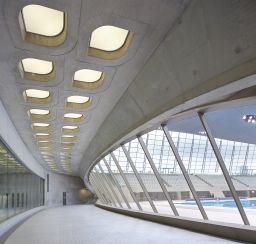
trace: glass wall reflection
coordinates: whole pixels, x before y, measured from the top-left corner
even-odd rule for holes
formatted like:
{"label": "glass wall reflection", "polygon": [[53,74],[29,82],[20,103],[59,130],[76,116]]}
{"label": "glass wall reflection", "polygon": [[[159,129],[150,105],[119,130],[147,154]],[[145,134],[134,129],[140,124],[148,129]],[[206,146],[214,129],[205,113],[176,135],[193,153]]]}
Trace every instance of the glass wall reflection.
{"label": "glass wall reflection", "polygon": [[40,206],[44,204],[44,180],[38,176],[32,173],[19,162],[5,146],[4,144],[0,142],[0,222],[1,222],[13,216],[23,212],[29,209],[34,208]]}

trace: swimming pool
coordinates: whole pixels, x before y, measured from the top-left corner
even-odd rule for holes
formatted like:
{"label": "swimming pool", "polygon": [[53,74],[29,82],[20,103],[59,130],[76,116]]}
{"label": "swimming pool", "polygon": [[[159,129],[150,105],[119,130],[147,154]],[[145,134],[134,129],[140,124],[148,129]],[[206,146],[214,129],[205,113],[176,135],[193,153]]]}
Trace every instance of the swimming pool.
{"label": "swimming pool", "polygon": [[[235,201],[232,199],[230,199],[226,200],[223,199],[219,200],[201,200],[202,205],[205,206],[213,206],[220,207],[235,208],[236,206]],[[240,199],[241,203],[244,208],[256,209],[256,199]],[[194,201],[188,200],[190,201],[181,202],[177,204],[193,205],[196,205],[196,202]]]}

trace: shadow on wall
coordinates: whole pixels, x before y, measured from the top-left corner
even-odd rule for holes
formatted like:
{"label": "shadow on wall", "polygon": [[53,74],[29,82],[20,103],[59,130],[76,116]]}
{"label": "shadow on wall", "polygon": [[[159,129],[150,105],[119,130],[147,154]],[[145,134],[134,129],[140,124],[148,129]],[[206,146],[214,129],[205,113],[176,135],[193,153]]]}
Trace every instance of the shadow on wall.
{"label": "shadow on wall", "polygon": [[81,189],[79,192],[79,197],[81,201],[82,202],[86,204],[91,204],[95,203],[97,199],[96,200],[95,195],[88,190],[84,188],[85,189]]}

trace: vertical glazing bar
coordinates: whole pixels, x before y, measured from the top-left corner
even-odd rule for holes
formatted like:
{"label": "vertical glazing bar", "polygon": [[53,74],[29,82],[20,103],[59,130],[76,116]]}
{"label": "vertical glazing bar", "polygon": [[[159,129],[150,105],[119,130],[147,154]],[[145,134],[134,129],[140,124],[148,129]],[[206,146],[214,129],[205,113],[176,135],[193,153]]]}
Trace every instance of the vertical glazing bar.
{"label": "vertical glazing bar", "polygon": [[123,172],[123,171],[120,166],[119,163],[116,158],[113,152],[109,153],[111,154],[111,156],[113,159],[121,175],[121,176],[123,179],[127,187],[129,192],[130,192],[130,194],[132,197],[138,208],[138,209],[142,211],[142,209],[134,194],[130,185],[124,173]]}
{"label": "vertical glazing bar", "polygon": [[[94,168],[97,174],[100,179],[99,180],[100,185],[101,184],[103,190],[104,188],[104,191],[110,199],[114,206],[116,207],[116,204],[109,190],[108,191],[108,187],[106,186],[107,184],[108,183],[103,181],[105,180],[103,178],[98,171],[96,167]],[[106,184],[104,184],[105,182]]]}
{"label": "vertical glazing bar", "polygon": [[250,225],[247,217],[244,210],[237,193],[234,186],[231,178],[229,174],[224,161],[213,136],[206,120],[204,114],[199,112],[198,115],[203,126],[205,130],[210,143],[213,149],[215,155],[219,164],[229,188],[232,195],[239,211],[242,219],[245,225]]}
{"label": "vertical glazing bar", "polygon": [[197,195],[196,191],[188,174],[180,156],[176,147],[172,139],[168,130],[167,126],[162,125],[162,128],[164,132],[175,157],[177,161],[185,179],[194,198],[201,213],[202,217],[206,220],[208,220],[208,218],[202,205]]}
{"label": "vertical glazing bar", "polygon": [[105,158],[102,159],[108,170],[111,176],[117,187],[117,188],[119,191],[124,201],[129,209],[131,209],[131,207],[124,193],[123,192],[121,187],[119,183],[115,177],[112,171]]}
{"label": "vertical glazing bar", "polygon": [[160,156],[158,170],[159,171],[163,170],[162,169],[162,161],[163,157],[164,143],[164,134],[162,134],[162,140],[161,147]]}
{"label": "vertical glazing bar", "polygon": [[104,187],[103,189],[100,179],[96,173],[95,175],[95,180],[99,187],[101,193],[104,198],[105,199],[106,199],[107,204],[109,204],[115,206],[115,205],[110,198],[108,194],[108,192],[107,194]]}
{"label": "vertical glazing bar", "polygon": [[204,150],[203,161],[202,165],[201,174],[204,174],[205,172],[205,166],[207,154],[208,146],[208,140],[206,140],[205,149]]}
{"label": "vertical glazing bar", "polygon": [[229,170],[229,174],[232,175],[233,165],[235,150],[235,141],[233,142],[233,146],[232,150],[230,163]]}
{"label": "vertical glazing bar", "polygon": [[175,216],[179,216],[178,212],[168,192],[158,171],[148,150],[143,140],[139,135],[138,138],[140,144],[153,171],[160,186],[161,187],[166,198]]}
{"label": "vertical glazing bar", "polygon": [[92,175],[92,180],[95,184],[98,189],[98,191],[101,196],[107,205],[108,205],[110,201],[107,199],[103,192],[104,192],[98,182],[96,174],[94,173],[93,177]]}
{"label": "vertical glazing bar", "polygon": [[128,162],[129,162],[132,169],[142,189],[145,195],[151,206],[153,211],[156,213],[158,212],[148,192],[140,176],[139,175],[139,174],[131,158],[129,153],[124,145],[122,145],[122,147],[123,151],[126,156]]}
{"label": "vertical glazing bar", "polygon": [[110,181],[106,175],[105,174],[103,169],[100,164],[99,162],[98,165],[98,166],[104,177],[106,181],[107,181],[111,191],[112,191],[113,195],[117,202],[120,207],[122,208],[122,205],[114,189],[113,188],[113,187]]}
{"label": "vertical glazing bar", "polygon": [[100,190],[99,190],[97,185],[94,180],[92,176],[90,176],[90,182],[99,199],[102,201],[100,202],[107,204],[106,200],[105,199],[101,194]]}

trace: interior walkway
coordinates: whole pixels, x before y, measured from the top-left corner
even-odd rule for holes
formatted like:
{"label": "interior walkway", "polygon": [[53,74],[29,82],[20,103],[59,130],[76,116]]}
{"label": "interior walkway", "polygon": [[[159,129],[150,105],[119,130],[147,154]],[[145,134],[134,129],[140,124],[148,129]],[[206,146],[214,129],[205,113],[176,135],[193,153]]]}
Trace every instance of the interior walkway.
{"label": "interior walkway", "polygon": [[187,243],[192,244],[194,243],[199,244],[212,243],[225,244],[238,243],[232,241],[192,232],[142,220],[117,214],[100,209],[92,205],[78,205],[74,206],[61,207],[45,210],[35,215],[26,221],[7,239],[6,244],[93,244],[141,244],[145,243],[160,244],[170,243],[181,244]]}

